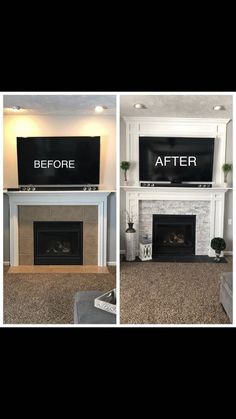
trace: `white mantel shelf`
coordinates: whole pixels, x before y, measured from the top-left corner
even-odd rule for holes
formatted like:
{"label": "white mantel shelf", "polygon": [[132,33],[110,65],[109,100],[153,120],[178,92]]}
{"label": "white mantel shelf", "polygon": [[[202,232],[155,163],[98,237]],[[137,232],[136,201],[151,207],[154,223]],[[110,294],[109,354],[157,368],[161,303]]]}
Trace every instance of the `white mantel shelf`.
{"label": "white mantel shelf", "polygon": [[42,194],[47,195],[55,194],[66,195],[81,195],[81,196],[85,194],[99,194],[106,193],[110,194],[111,193],[116,192],[116,190],[111,188],[103,188],[105,189],[101,189],[94,191],[86,191],[80,190],[82,191],[70,190],[55,190],[49,191],[51,190],[42,191],[44,190],[38,191],[23,191],[19,190],[13,191],[14,190],[3,189],[3,193],[5,193],[9,195],[16,194],[24,194],[28,195],[29,194],[38,195]]}
{"label": "white mantel shelf", "polygon": [[146,192],[144,191],[151,192],[169,192],[184,192],[191,191],[212,192],[226,192],[233,189],[232,187],[226,187],[228,188],[221,187],[203,188],[205,187],[200,188],[200,187],[153,187],[129,186],[121,186],[121,189],[123,189],[128,192],[128,191],[133,192]]}
{"label": "white mantel shelf", "polygon": [[68,205],[72,206],[89,205],[94,205],[98,207],[98,266],[106,266],[107,260],[107,196],[115,190],[84,191],[59,191],[6,191],[9,197],[10,209],[10,266],[19,266],[18,222],[18,207],[22,205],[46,205],[63,206]]}

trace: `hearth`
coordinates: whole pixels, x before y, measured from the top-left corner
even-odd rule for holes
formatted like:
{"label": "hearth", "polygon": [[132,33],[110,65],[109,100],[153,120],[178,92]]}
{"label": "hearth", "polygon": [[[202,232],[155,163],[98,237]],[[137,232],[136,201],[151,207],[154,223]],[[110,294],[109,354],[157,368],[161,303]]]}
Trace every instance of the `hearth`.
{"label": "hearth", "polygon": [[50,222],[34,222],[34,265],[72,265],[83,264],[83,222],[57,222],[54,221]]}
{"label": "hearth", "polygon": [[161,215],[153,214],[153,256],[164,255],[195,255],[195,237],[196,215]]}

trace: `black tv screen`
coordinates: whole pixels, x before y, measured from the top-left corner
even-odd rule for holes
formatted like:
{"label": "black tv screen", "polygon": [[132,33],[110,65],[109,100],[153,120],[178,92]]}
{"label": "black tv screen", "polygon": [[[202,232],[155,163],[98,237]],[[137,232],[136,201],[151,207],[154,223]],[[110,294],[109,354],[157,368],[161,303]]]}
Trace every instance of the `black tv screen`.
{"label": "black tv screen", "polygon": [[19,186],[30,185],[37,185],[46,186],[55,185],[99,185],[100,151],[100,137],[92,137],[82,136],[80,137],[26,137],[28,138],[17,137],[17,148],[18,174]]}
{"label": "black tv screen", "polygon": [[139,137],[139,180],[142,182],[169,182],[173,183],[192,182],[212,182],[214,147],[214,138],[194,138],[172,137],[143,137]]}

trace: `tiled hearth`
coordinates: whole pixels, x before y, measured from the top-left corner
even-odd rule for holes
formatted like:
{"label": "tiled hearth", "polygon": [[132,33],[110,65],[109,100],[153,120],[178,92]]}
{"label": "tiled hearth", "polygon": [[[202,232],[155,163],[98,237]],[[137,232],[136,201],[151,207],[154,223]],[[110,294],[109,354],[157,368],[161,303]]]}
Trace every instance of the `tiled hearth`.
{"label": "tiled hearth", "polygon": [[110,192],[106,191],[26,191],[8,191],[10,206],[10,263],[11,267],[26,266],[33,266],[34,262],[33,237],[33,222],[38,221],[79,221],[83,222],[83,267],[92,265],[100,267],[106,267],[107,261],[107,197]]}

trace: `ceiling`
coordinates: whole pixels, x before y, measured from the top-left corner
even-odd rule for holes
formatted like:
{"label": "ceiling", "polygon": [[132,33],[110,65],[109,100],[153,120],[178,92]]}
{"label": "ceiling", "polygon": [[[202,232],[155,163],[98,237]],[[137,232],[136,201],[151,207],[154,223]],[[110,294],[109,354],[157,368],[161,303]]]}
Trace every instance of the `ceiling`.
{"label": "ceiling", "polygon": [[[232,118],[232,112],[233,100],[232,95],[129,95],[125,96],[121,96],[120,100],[121,110],[121,116],[143,116],[168,117],[211,118]],[[136,109],[132,106],[136,103],[141,103],[145,105],[147,109]],[[226,110],[218,111],[214,111],[212,107],[216,105],[223,105]]]}
{"label": "ceiling", "polygon": [[[115,115],[116,111],[116,97],[113,95],[63,95],[4,95],[4,114],[11,115],[84,115]],[[108,107],[101,114],[95,113],[94,108],[99,105]],[[23,109],[19,111],[13,111],[12,106],[21,106]]]}

